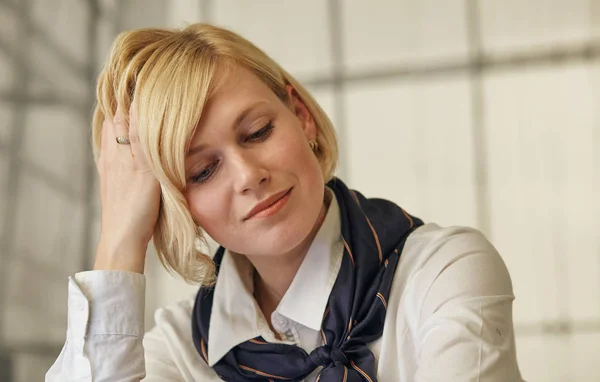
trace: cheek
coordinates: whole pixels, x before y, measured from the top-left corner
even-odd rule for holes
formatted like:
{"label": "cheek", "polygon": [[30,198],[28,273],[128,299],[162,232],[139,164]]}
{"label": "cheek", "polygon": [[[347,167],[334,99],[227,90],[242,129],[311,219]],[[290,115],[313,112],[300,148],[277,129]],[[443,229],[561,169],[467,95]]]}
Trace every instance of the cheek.
{"label": "cheek", "polygon": [[303,181],[307,183],[310,188],[322,186],[324,182],[321,169],[320,163],[308,144],[304,139],[300,144],[289,150],[290,154],[286,155],[289,161],[288,165],[296,171],[298,177],[303,178]]}
{"label": "cheek", "polygon": [[277,165],[280,169],[287,170],[293,169],[296,172],[302,172],[298,176],[302,175],[304,177],[309,176],[315,171],[320,174],[320,166],[316,157],[310,148],[307,140],[299,126],[293,126],[293,128],[288,128],[279,138],[275,140],[273,146],[269,149],[271,162]]}
{"label": "cheek", "polygon": [[324,189],[324,181],[320,164],[314,153],[310,148],[304,135],[301,133],[292,138],[288,138],[286,141],[281,143],[281,149],[277,149],[277,166],[282,171],[293,174],[292,176],[296,177],[300,183],[303,200],[310,205],[321,206],[322,198],[319,193],[315,193],[314,190]]}
{"label": "cheek", "polygon": [[204,190],[201,192],[198,190],[191,190],[186,196],[190,211],[196,223],[212,237],[217,233],[225,229],[224,225],[226,225],[229,213],[228,204],[220,192],[216,191],[212,192]]}

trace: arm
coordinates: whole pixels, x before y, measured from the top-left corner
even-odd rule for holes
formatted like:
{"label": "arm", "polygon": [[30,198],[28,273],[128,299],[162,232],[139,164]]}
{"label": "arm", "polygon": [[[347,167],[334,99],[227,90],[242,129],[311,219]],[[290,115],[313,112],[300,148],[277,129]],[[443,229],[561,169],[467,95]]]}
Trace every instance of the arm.
{"label": "arm", "polygon": [[419,366],[414,380],[421,382],[446,380],[451,381],[503,382],[522,380],[517,365],[512,316],[513,289],[508,271],[499,254],[480,232],[472,230],[450,237],[437,251],[435,258],[443,260],[435,264],[436,274],[425,295],[421,309],[418,338],[420,342],[417,352]]}
{"label": "arm", "polygon": [[[144,313],[145,277],[141,274],[123,271],[91,271],[77,274],[69,280],[67,340],[58,358],[46,375],[46,382],[83,381],[97,382],[106,381],[114,382],[147,381],[182,381],[182,377],[172,363],[164,347],[152,346],[153,352],[148,353],[145,361],[143,342],[144,332]],[[146,370],[145,363],[151,364],[149,376],[145,379]]]}
{"label": "arm", "polygon": [[97,110],[97,116],[104,119],[101,131],[101,142],[97,164],[100,182],[100,197],[102,206],[101,233],[93,272],[80,273],[70,280],[69,285],[67,340],[57,360],[46,375],[46,381],[139,381],[145,374],[143,345],[145,279],[143,275],[147,246],[154,232],[159,213],[160,197],[160,185],[150,170],[145,153],[139,143],[134,113],[130,110],[130,127],[124,112],[119,105],[113,118],[102,114],[108,110]]}

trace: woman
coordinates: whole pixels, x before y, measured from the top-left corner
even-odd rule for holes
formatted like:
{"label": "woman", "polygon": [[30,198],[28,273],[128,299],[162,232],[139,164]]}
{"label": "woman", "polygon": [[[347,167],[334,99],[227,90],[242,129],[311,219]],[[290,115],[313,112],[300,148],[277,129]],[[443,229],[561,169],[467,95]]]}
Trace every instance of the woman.
{"label": "woman", "polygon": [[[475,229],[426,224],[385,199],[367,199],[333,176],[337,157],[337,145],[332,124],[307,91],[265,54],[235,33],[200,23],[179,31],[148,29],[121,34],[98,81],[98,104],[94,119],[94,135],[102,199],[102,226],[94,270],[77,274],[69,280],[69,312],[67,340],[61,354],[47,374],[46,381],[88,380],[102,381],[308,381],[521,381],[517,365],[512,320],[513,291],[507,269],[492,245]],[[196,296],[156,312],[156,326],[144,336],[144,267],[147,245],[152,237],[163,266],[189,281],[202,284]],[[221,245],[213,259],[199,250],[196,242],[207,234]]]}

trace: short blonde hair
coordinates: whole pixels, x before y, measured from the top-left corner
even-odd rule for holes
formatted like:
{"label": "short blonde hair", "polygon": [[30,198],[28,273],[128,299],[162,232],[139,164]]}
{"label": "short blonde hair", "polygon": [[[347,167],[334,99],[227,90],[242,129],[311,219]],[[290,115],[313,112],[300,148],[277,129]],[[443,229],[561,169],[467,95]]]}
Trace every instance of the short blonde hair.
{"label": "short blonde hair", "polygon": [[290,84],[311,113],[317,128],[318,149],[316,153],[325,182],[332,177],[337,163],[338,151],[336,138],[332,123],[307,90],[273,60],[250,42],[233,32],[207,24],[193,24],[181,30],[143,29],[121,33],[116,39],[109,57],[99,76],[97,87],[97,105],[94,112],[93,123],[94,154],[97,160],[100,148],[102,123],[105,118],[113,118],[118,104],[126,111],[133,105],[137,117],[140,143],[148,155],[150,166],[161,186],[161,202],[158,220],[153,237],[154,244],[161,262],[166,269],[179,275],[188,283],[210,285],[215,281],[214,263],[208,254],[201,252],[196,244],[198,239],[206,242],[202,229],[195,224],[183,193],[186,186],[185,167],[185,155],[207,102],[225,71],[237,65],[247,68],[260,78],[282,101],[289,104],[286,86]]}

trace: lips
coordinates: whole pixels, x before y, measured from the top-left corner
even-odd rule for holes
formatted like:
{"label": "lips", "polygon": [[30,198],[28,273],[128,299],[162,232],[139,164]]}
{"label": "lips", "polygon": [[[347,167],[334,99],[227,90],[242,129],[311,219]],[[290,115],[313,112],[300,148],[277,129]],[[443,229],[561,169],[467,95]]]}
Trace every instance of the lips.
{"label": "lips", "polygon": [[244,218],[244,221],[258,216],[256,215],[263,215],[268,216],[276,212],[282,207],[292,189],[292,187],[283,191],[277,193],[267,198],[255,205],[252,209]]}

